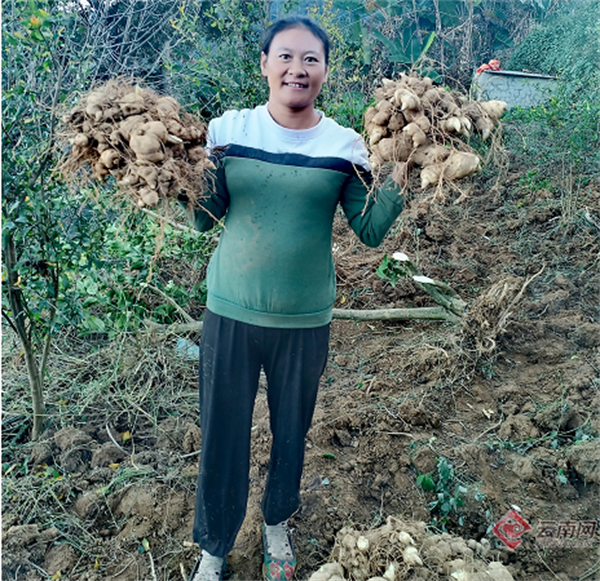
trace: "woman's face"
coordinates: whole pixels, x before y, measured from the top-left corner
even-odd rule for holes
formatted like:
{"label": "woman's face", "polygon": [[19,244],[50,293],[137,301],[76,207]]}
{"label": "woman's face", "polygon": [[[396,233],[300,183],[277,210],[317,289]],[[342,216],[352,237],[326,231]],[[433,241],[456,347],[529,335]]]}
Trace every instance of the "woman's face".
{"label": "woman's face", "polygon": [[305,109],[313,106],[314,102],[327,78],[327,70],[323,44],[312,32],[303,28],[292,28],[276,34],[271,43],[268,55],[261,53],[261,72],[267,78],[270,90],[269,103],[297,110]]}

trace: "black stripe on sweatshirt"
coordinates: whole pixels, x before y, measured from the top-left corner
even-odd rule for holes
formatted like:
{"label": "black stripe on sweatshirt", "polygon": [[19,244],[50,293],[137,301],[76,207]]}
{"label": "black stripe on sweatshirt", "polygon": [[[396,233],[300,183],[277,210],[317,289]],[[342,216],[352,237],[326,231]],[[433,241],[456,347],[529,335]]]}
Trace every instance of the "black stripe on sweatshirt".
{"label": "black stripe on sweatshirt", "polygon": [[371,176],[371,172],[367,171],[361,166],[355,165],[344,159],[336,157],[313,157],[305,155],[292,153],[272,153],[259,149],[233,144],[224,147],[224,156],[229,157],[249,158],[269,163],[302,167],[313,168],[328,169],[345,173],[349,175],[354,175],[359,174],[368,180]]}

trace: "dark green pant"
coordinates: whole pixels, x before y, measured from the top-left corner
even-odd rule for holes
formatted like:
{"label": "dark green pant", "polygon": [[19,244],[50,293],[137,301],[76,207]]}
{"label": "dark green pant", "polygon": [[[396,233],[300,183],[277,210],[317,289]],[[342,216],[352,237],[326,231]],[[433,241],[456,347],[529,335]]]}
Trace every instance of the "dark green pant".
{"label": "dark green pant", "polygon": [[255,326],[222,317],[206,311],[200,347],[199,388],[202,439],[193,538],[203,549],[216,556],[225,556],[232,548],[245,515],[249,486],[250,439],[253,410],[261,367],[267,376],[270,423],[273,438],[268,475],[262,503],[262,509],[266,523],[272,525],[289,518],[300,505],[300,485],[304,456],[305,438],[312,420],[320,378],[325,368],[328,353],[329,325],[308,329],[280,329]]}

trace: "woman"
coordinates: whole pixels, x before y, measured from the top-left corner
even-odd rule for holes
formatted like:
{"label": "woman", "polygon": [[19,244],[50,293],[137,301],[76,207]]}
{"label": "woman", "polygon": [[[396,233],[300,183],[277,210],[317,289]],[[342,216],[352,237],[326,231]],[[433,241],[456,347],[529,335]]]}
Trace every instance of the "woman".
{"label": "woman", "polygon": [[364,142],[352,129],[344,129],[315,109],[314,102],[327,79],[329,40],[322,28],[307,18],[293,17],[278,21],[266,31],[261,58],[261,72],[267,79],[270,91],[268,104],[251,110],[229,111],[209,124],[209,146],[215,152],[216,167],[208,196],[195,211],[195,226],[206,231],[225,215],[224,228],[207,273],[208,297],[200,349],[200,405],[202,442],[193,537],[203,551],[190,579],[194,581],[220,580],[226,555],[231,549],[246,513],[252,412],[261,368],[266,372],[273,444],[263,501],[264,576],[268,580],[291,579],[297,561],[286,520],[300,507],[299,491],[304,455],[304,441],[313,415],[319,380],[326,365],[332,307],[335,297],[335,275],[331,251],[332,224],[336,205],[340,203],[353,230],[366,245],[377,246],[403,207],[398,168],[375,196],[369,196],[370,171]]}

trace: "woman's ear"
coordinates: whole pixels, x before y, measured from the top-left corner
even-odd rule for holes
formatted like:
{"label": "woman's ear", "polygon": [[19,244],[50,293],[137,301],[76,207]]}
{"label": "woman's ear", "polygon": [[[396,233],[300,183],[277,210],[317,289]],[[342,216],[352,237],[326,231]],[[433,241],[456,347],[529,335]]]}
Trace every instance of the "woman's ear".
{"label": "woman's ear", "polygon": [[262,76],[267,76],[266,66],[267,56],[264,52],[261,52],[260,63],[261,72]]}

